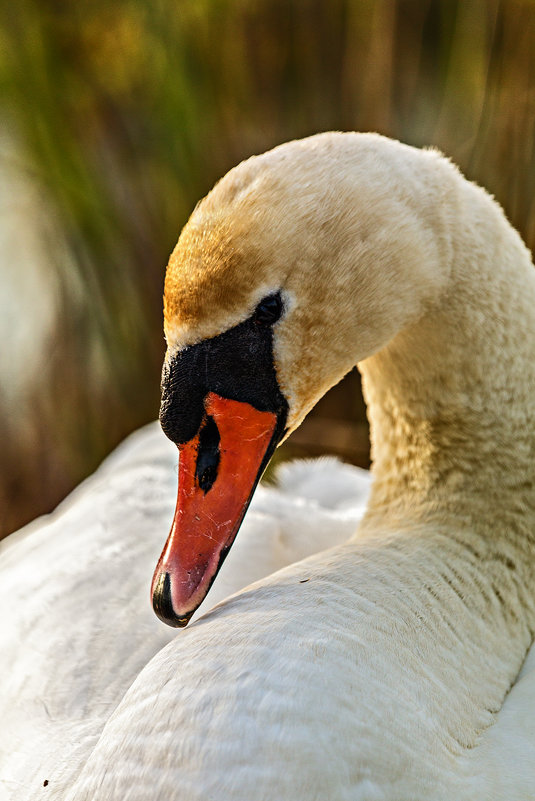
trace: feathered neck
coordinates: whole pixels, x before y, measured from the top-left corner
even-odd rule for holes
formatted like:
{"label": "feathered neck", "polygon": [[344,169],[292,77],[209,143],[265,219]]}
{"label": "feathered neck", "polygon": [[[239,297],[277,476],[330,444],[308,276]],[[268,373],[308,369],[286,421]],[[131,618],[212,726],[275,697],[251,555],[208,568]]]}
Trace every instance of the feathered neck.
{"label": "feathered neck", "polygon": [[489,514],[494,521],[517,511],[523,516],[535,513],[535,274],[529,253],[499,207],[483,190],[465,181],[459,181],[455,207],[453,246],[449,284],[438,304],[418,321],[398,334],[383,350],[360,364],[371,425],[375,483],[371,508],[403,508],[402,513],[424,507],[458,515],[472,506],[479,516]]}
{"label": "feathered neck", "polygon": [[[465,624],[481,647],[481,661],[473,657],[471,686],[484,685],[485,651],[493,641],[492,671],[503,679],[502,690],[515,679],[535,632],[535,460],[535,274],[529,253],[499,207],[482,189],[459,180],[449,286],[434,309],[397,335],[383,350],[360,364],[371,426],[374,484],[368,510],[358,537],[368,533],[399,537],[402,548],[417,549],[417,564],[435,564],[437,586],[433,591],[447,623],[456,627],[458,612],[454,602],[460,598],[472,623]],[[499,693],[487,686],[488,694],[501,704]]]}

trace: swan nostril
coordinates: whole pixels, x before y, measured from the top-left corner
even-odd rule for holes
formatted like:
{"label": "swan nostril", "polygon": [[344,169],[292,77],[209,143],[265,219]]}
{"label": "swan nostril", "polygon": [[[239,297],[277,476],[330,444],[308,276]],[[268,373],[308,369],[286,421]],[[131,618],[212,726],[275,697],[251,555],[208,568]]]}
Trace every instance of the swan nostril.
{"label": "swan nostril", "polygon": [[217,465],[208,465],[202,472],[198,479],[200,488],[206,493],[212,486],[217,476]]}
{"label": "swan nostril", "polygon": [[199,438],[197,461],[195,473],[200,489],[205,493],[209,491],[217,478],[220,459],[220,437],[216,422],[210,415],[200,431]]}

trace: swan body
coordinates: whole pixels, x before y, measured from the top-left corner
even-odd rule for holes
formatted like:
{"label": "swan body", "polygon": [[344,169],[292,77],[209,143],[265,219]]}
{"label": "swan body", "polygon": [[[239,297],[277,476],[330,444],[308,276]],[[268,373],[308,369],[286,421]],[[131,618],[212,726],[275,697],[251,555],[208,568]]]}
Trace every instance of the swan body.
{"label": "swan body", "polygon": [[[177,450],[163,435],[158,424],[151,424],[130,437],[51,515],[44,517],[0,543],[0,615],[2,623],[0,718],[0,799],[10,801],[40,798],[44,791],[51,799],[63,799],[95,745],[108,719],[143,666],[176,635],[154,617],[149,601],[150,564],[156,560],[163,533],[172,514],[176,489]],[[280,466],[277,487],[260,487],[236,545],[200,612],[262,576],[335,542],[347,540],[363,514],[369,486],[369,473],[329,459]]]}
{"label": "swan body", "polygon": [[[155,653],[107,720],[94,747],[64,795],[70,801],[150,801],[337,799],[341,801],[529,801],[535,789],[535,667],[532,644],[535,627],[535,391],[535,275],[529,253],[495,202],[438,153],[413,149],[376,135],[332,133],[284,145],[234,168],[195,209],[170,260],[165,289],[166,358],[162,425],[188,456],[205,499],[214,499],[223,479],[212,422],[224,433],[227,411],[257,406],[256,418],[278,437],[296,427],[323,392],[359,362],[372,430],[373,484],[366,513],[351,539],[270,574],[222,603]],[[179,502],[168,544],[159,561],[152,593],[160,616],[184,626],[212,578],[214,560],[199,562],[189,582],[179,583],[181,553],[173,562],[181,512]],[[248,369],[229,376],[209,373],[213,351],[226,358],[225,342]],[[266,385],[266,403],[245,380],[253,351],[263,359],[257,380]],[[201,454],[212,459],[210,474],[199,471]],[[242,334],[252,346],[247,355],[238,351]],[[244,437],[243,448],[258,446]]]}

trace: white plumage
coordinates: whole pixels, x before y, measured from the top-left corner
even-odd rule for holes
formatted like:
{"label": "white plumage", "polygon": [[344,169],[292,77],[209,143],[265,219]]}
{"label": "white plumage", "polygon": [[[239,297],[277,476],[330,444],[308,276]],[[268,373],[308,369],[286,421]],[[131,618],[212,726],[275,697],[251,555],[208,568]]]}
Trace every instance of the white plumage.
{"label": "white plumage", "polygon": [[[0,544],[0,618],[2,622],[0,721],[0,799],[11,801],[40,798],[64,799],[116,706],[145,664],[179,633],[159,622],[152,611],[149,594],[150,579],[176,500],[177,450],[154,423],[131,436],[51,515],[38,520]],[[348,539],[363,514],[368,493],[369,474],[330,458],[280,466],[277,487],[259,487],[237,541],[197,616],[240,588],[298,559]]]}
{"label": "white plumage", "polygon": [[[286,310],[273,332],[277,380],[289,403],[289,427],[295,427],[321,394],[359,361],[372,429],[374,480],[366,514],[351,540],[366,481],[351,469],[332,465],[288,468],[285,492],[261,491],[233,548],[238,581],[218,577],[214,586],[229,590],[320,548],[334,546],[271,574],[226,601],[174,638],[149,617],[147,577],[162,541],[151,525],[171,514],[169,467],[139,460],[136,482],[121,473],[120,456],[106,483],[88,488],[49,530],[35,530],[6,545],[1,588],[9,581],[12,640],[8,638],[7,749],[14,751],[0,775],[14,798],[37,798],[41,779],[49,778],[49,796],[74,801],[325,801],[532,801],[535,796],[535,660],[532,644],[535,627],[535,275],[529,254],[491,197],[467,181],[438,153],[415,150],[374,135],[326,134],[279,148],[233,169],[195,210],[171,260],[166,291],[169,359],[182,347],[215,335],[246,319],[265,293],[280,289]],[[27,726],[22,725],[15,698],[28,708]],[[335,508],[327,509],[333,487],[341,488]],[[136,529],[131,552],[118,547]]]}

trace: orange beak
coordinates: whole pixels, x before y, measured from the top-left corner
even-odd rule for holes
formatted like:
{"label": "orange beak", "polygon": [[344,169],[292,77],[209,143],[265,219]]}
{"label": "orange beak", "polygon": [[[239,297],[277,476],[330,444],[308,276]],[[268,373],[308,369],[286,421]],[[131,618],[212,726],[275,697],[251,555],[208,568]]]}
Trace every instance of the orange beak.
{"label": "orange beak", "polygon": [[205,413],[198,434],[187,443],[180,446],[178,498],[171,530],[153,577],[151,593],[154,610],[160,619],[171,626],[184,627],[206,595],[234,540],[261,475],[277,443],[277,415],[271,412],[258,410],[248,403],[231,400],[210,392],[204,400]]}

